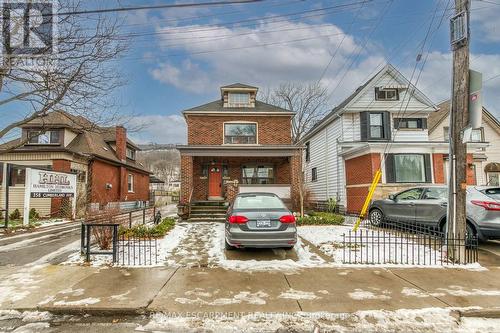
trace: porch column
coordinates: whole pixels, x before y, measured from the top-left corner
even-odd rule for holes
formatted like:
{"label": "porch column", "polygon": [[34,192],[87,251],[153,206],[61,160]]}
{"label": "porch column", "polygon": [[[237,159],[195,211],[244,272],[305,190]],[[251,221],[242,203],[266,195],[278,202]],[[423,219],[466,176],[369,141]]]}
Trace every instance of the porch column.
{"label": "porch column", "polygon": [[294,155],[290,157],[290,168],[291,176],[290,183],[291,181],[290,188],[290,194],[292,205],[292,209],[295,211],[300,211],[300,192],[302,185],[303,187],[302,180],[302,166],[301,159],[302,155],[301,150],[297,150],[297,151]]}
{"label": "porch column", "polygon": [[181,168],[180,172],[181,188],[180,193],[179,204],[184,205],[189,203],[189,197],[191,193],[193,186],[193,157],[188,155],[181,155]]}

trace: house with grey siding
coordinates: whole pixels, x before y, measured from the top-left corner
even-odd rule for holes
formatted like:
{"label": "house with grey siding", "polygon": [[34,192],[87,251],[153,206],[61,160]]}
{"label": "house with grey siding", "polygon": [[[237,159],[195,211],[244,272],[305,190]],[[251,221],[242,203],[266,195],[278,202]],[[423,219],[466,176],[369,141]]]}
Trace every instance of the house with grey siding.
{"label": "house with grey siding", "polygon": [[[302,140],[306,148],[303,167],[305,181],[313,202],[325,202],[331,198],[336,199],[340,209],[349,213],[358,213],[361,209],[377,169],[382,170],[382,179],[375,192],[374,199],[385,197],[389,194],[422,184],[445,184],[443,170],[444,158],[448,151],[448,143],[444,140],[431,141],[429,138],[428,117],[439,110],[437,106],[395,68],[388,64],[336,107],[307,133]],[[487,145],[482,142],[468,144],[469,151],[479,151]]]}

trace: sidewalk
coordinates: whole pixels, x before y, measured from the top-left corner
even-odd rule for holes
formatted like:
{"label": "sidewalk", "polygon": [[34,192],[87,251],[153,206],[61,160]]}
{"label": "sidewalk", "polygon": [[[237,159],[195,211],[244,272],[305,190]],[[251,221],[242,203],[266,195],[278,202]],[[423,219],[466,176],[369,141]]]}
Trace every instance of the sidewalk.
{"label": "sidewalk", "polygon": [[458,307],[456,308],[477,307],[491,310],[500,308],[500,283],[498,267],[482,271],[441,268],[430,269],[338,268],[312,268],[293,273],[265,272],[244,272],[214,268],[103,268],[45,265],[34,267],[4,267],[0,272],[0,309],[33,310],[47,310],[64,313],[111,313],[132,314],[148,312],[176,312],[181,313],[204,312],[294,312],[298,311],[343,313],[364,310],[386,310]]}

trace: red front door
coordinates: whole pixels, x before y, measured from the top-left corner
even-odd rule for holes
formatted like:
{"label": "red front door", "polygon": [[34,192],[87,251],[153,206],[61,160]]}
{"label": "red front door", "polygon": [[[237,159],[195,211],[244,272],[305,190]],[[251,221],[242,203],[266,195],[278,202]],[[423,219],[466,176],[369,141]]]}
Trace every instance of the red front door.
{"label": "red front door", "polygon": [[222,195],[222,185],[221,181],[222,179],[221,170],[221,166],[219,165],[210,165],[209,168],[209,197],[221,197]]}

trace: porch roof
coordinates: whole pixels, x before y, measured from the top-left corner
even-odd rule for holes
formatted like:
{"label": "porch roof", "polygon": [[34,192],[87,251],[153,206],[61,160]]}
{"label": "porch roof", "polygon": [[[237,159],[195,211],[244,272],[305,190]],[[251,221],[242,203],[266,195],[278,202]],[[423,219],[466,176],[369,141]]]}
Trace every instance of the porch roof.
{"label": "porch roof", "polygon": [[181,145],[176,147],[183,155],[194,156],[231,156],[238,157],[242,156],[269,157],[286,157],[295,155],[300,149],[304,148],[303,146],[289,145],[219,145],[215,146],[207,145]]}

